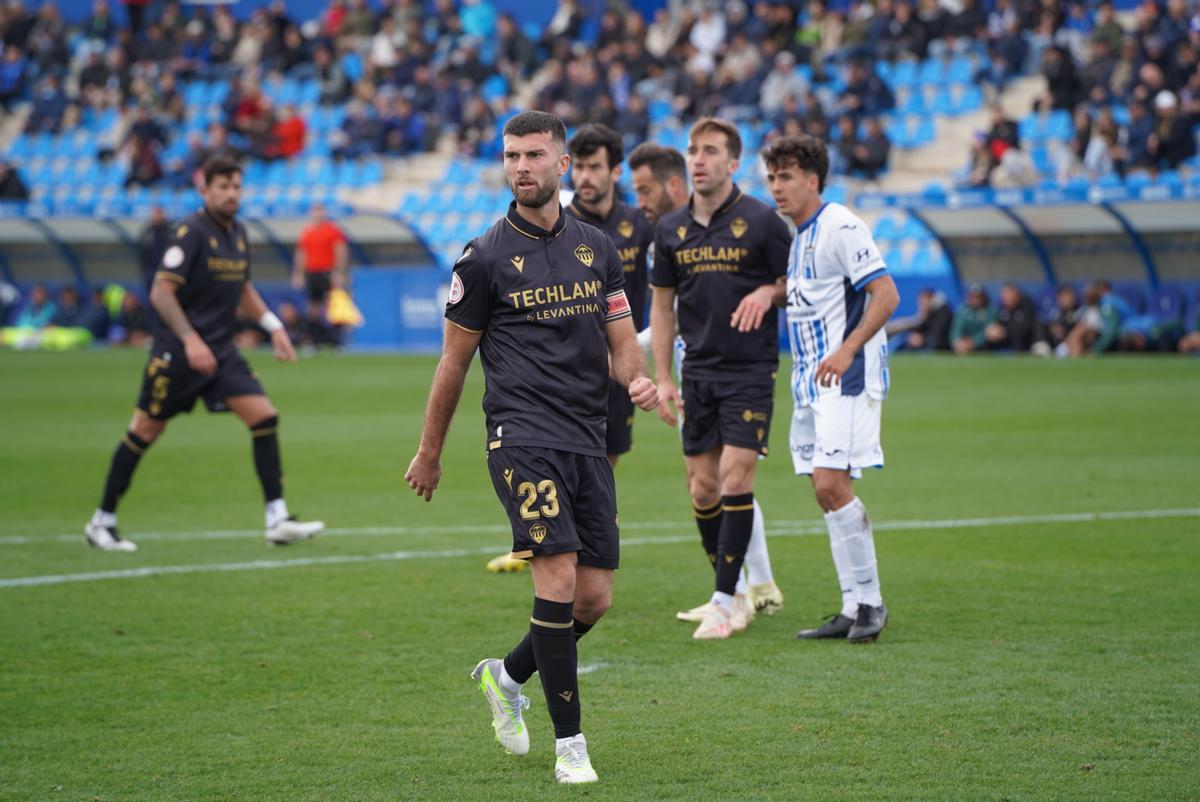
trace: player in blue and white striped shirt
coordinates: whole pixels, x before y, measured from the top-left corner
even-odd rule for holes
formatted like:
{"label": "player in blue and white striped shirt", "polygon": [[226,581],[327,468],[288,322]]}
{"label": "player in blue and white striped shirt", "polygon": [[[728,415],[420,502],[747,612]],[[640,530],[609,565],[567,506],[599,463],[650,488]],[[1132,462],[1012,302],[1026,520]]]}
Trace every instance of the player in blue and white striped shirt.
{"label": "player in blue and white striped shirt", "polygon": [[809,474],[829,531],[833,558],[842,590],[842,609],[820,627],[798,633],[799,638],[844,638],[857,643],[874,641],[886,624],[887,612],[882,599],[869,517],[851,482],[866,467],[883,467],[880,439],[881,406],[888,389],[886,337],[883,327],[898,305],[899,294],[867,226],[845,206],[820,200],[829,168],[826,144],[811,136],[785,137],[763,150],[770,190],[781,213],[797,225],[789,257],[786,300],[787,324],[793,359],[792,386],[794,405],[790,444],[796,474]]}

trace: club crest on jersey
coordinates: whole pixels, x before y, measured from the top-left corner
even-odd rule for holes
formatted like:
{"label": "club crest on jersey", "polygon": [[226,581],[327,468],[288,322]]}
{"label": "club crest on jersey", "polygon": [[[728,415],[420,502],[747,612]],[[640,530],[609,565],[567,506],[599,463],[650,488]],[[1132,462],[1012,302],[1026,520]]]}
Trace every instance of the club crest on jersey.
{"label": "club crest on jersey", "polygon": [[519,273],[523,273],[524,260],[524,256],[515,256],[510,259],[512,264],[517,270]]}
{"label": "club crest on jersey", "polygon": [[730,225],[731,232],[735,238],[739,239],[748,231],[748,222],[743,218],[738,216]]}
{"label": "club crest on jersey", "polygon": [[679,226],[676,233],[681,241],[685,239],[687,231],[686,226]]}
{"label": "club crest on jersey", "polygon": [[176,238],[183,238],[187,233],[189,229],[187,225],[180,225],[176,231]]}
{"label": "club crest on jersey", "polygon": [[618,224],[617,231],[620,236],[627,239],[633,235],[634,229],[632,222],[628,220],[623,220]]}
{"label": "club crest on jersey", "polygon": [[456,305],[463,297],[465,293],[465,289],[461,279],[458,273],[453,273],[452,276],[450,288],[448,295],[448,305]]}
{"label": "club crest on jersey", "polygon": [[530,537],[538,544],[542,543],[548,533],[547,527],[540,523],[536,523],[530,527],[529,532]]}
{"label": "club crest on jersey", "polygon": [[576,257],[587,267],[591,267],[593,263],[595,254],[591,248],[585,245],[580,245],[575,250]]}
{"label": "club crest on jersey", "polygon": [[215,250],[219,249],[219,245],[218,240],[214,237],[210,237],[209,240],[210,247]]}

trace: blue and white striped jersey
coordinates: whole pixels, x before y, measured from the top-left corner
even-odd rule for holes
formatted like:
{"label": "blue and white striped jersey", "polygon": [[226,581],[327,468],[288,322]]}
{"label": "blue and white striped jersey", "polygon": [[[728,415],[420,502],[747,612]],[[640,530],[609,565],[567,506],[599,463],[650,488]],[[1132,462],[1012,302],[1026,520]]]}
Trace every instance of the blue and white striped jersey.
{"label": "blue and white striped jersey", "polygon": [[793,360],[792,383],[793,396],[797,406],[808,406],[821,395],[857,396],[865,391],[869,397],[880,401],[886,398],[888,386],[887,337],[881,328],[858,354],[838,385],[827,388],[818,386],[816,375],[819,362],[839,349],[846,335],[860,324],[867,302],[866,285],[888,271],[867,225],[842,204],[824,203],[810,219],[798,227],[789,254],[787,285],[787,322]]}

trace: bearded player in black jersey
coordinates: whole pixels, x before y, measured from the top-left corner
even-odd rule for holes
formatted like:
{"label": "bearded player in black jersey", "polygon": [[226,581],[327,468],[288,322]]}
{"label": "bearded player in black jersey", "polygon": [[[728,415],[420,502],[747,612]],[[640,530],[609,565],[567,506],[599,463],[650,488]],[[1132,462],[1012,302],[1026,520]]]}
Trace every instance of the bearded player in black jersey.
{"label": "bearded player in black jersey", "polygon": [[300,522],[289,516],[282,490],[282,474],[277,433],[279,415],[233,342],[238,310],[269,332],[277,360],[295,361],[295,351],[281,322],[269,309],[250,281],[248,237],[244,226],[236,220],[242,192],[242,169],[236,161],[217,156],[204,164],[203,208],[178,223],[154,279],[149,299],[157,313],[154,341],[133,418],[113,455],[100,505],[84,530],[89,545],[108,551],[135,551],[138,546],[118,534],[116,509],[143,454],[161,436],[172,416],[192,409],[199,398],[210,411],[233,411],[248,427],[252,437],[254,463],[261,483],[266,506],[266,541],[281,546],[312,537],[324,528],[321,522]]}

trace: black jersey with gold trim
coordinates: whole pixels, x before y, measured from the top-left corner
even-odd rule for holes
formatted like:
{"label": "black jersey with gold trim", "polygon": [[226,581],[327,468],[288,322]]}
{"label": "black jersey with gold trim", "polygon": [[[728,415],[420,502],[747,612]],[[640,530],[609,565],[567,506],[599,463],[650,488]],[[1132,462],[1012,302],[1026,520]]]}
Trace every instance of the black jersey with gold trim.
{"label": "black jersey with gold trim", "polygon": [[[189,322],[203,340],[211,346],[222,346],[230,344],[236,329],[236,313],[245,283],[250,277],[249,242],[244,226],[236,220],[229,226],[224,225],[205,209],[186,217],[177,224],[156,275],[179,285],[176,296]],[[156,341],[178,339],[167,327],[159,321],[155,334]]]}
{"label": "black jersey with gold trim", "polygon": [[730,323],[733,312],[744,297],[752,291],[786,276],[791,236],[787,225],[773,208],[742,193],[736,184],[728,199],[716,210],[707,227],[699,224],[692,215],[692,202],[661,217],[656,228],[650,286],[675,288],[678,301],[678,327],[687,349],[682,370],[692,379],[717,381],[736,376],[775,370],[778,364],[777,312],[773,306],[757,330],[740,334]]}
{"label": "black jersey with gold trim", "polygon": [[561,210],[553,230],[546,231],[520,217],[513,202],[507,215],[467,245],[454,267],[445,317],[460,328],[482,333],[480,347],[486,386],[483,400],[489,449],[511,446],[534,446],[604,457],[608,398],[608,353],[606,323],[630,316],[621,260],[609,236]]}
{"label": "black jersey with gold trim", "polygon": [[630,304],[634,325],[639,332],[648,324],[646,312],[648,271],[648,259],[654,236],[654,226],[640,209],[616,200],[608,216],[602,218],[581,207],[577,199],[565,208],[570,214],[608,234],[616,247],[622,263],[625,279],[625,291]]}

